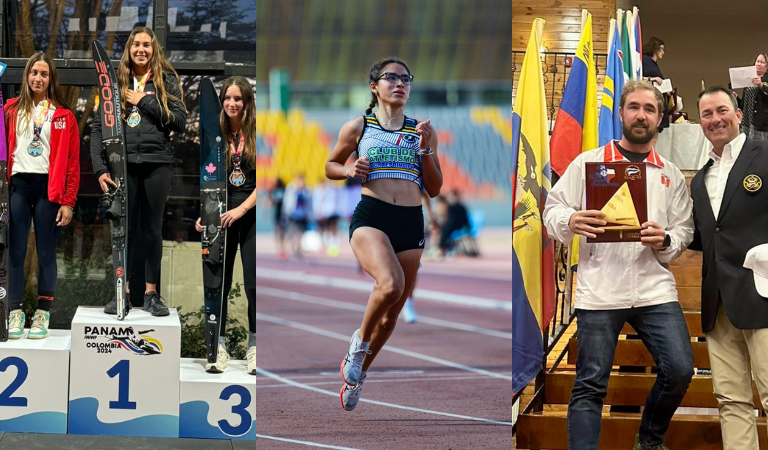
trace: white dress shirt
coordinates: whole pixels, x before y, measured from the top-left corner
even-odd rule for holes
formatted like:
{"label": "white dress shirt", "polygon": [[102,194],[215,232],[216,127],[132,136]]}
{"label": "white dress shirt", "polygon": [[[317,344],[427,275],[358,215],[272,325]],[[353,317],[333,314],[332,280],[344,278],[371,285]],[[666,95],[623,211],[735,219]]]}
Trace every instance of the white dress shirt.
{"label": "white dress shirt", "polygon": [[[679,300],[674,277],[668,265],[683,252],[693,238],[692,205],[684,177],[680,170],[667,160],[661,157],[652,149],[646,160],[647,216],[649,221],[654,221],[664,228],[671,239],[671,245],[660,252],[637,242],[607,243],[587,243],[586,237],[580,236],[578,276],[575,297],[576,309],[607,310],[656,305]],[[582,153],[569,165],[563,176],[550,191],[543,215],[543,220],[550,237],[569,244],[575,235],[568,226],[572,214],[579,210],[586,209],[585,184],[585,162],[627,161],[612,141],[604,147]]]}
{"label": "white dress shirt", "polygon": [[746,140],[746,135],[741,133],[724,147],[721,157],[714,152],[714,147],[710,152],[710,157],[714,161],[705,175],[705,184],[715,218],[718,218],[719,213],[727,181],[731,170],[741,151]]}

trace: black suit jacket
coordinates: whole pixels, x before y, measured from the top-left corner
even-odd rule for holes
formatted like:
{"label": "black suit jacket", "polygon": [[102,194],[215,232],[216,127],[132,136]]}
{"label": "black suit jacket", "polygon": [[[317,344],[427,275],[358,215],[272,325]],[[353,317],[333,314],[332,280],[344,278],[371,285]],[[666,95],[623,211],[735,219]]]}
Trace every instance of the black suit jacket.
{"label": "black suit jacket", "polygon": [[[705,182],[705,176],[714,161],[710,159],[691,181],[691,190],[695,228],[694,239],[688,249],[703,250],[702,281],[702,328],[706,333],[714,329],[719,297],[729,319],[737,329],[768,328],[768,299],[762,297],[756,292],[752,271],[742,267],[747,251],[757,245],[768,243],[768,148],[764,142],[747,139],[728,177],[718,218],[714,216]],[[762,186],[754,192],[749,192],[744,182],[748,175],[756,175],[762,182]]]}

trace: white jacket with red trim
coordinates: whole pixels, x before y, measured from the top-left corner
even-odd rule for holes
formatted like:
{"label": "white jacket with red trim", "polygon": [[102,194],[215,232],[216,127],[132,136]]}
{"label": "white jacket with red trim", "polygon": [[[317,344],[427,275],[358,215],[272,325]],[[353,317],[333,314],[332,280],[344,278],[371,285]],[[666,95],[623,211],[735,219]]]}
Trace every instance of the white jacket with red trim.
{"label": "white jacket with red trim", "polygon": [[[693,238],[692,205],[683,173],[670,162],[660,156],[652,149],[646,161],[647,197],[648,219],[661,225],[671,237],[671,245],[662,251],[657,251],[638,242],[616,243],[587,243],[586,238],[580,237],[579,259],[575,300],[576,309],[606,310],[648,306],[677,301],[678,296],[674,277],[668,265],[683,252]],[[543,215],[543,221],[550,236],[564,243],[570,243],[575,234],[569,228],[568,224],[572,213],[586,208],[585,185],[585,162],[627,161],[612,142],[604,147],[582,153],[569,165],[563,176],[550,191]]]}

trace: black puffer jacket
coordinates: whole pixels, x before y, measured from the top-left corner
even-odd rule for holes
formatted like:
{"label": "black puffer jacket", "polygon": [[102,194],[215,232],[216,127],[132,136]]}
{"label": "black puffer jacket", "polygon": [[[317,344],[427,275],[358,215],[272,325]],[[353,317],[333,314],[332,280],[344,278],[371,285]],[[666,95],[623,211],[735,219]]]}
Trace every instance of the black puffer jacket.
{"label": "black puffer jacket", "polygon": [[[170,139],[171,132],[180,133],[186,126],[187,114],[184,107],[180,102],[168,100],[168,106],[172,114],[169,121],[168,115],[157,97],[154,82],[151,78],[146,84],[144,90],[145,95],[137,104],[141,120],[137,127],[129,127],[124,118],[123,122],[127,153],[127,162],[132,163],[154,163],[169,164],[174,162]],[[91,154],[94,172],[98,177],[108,172],[102,144],[101,123],[101,116],[100,111],[94,117],[91,133]],[[181,97],[176,76],[164,76],[166,91],[177,97]],[[126,118],[130,113],[131,105],[127,103],[128,109],[125,113]]]}

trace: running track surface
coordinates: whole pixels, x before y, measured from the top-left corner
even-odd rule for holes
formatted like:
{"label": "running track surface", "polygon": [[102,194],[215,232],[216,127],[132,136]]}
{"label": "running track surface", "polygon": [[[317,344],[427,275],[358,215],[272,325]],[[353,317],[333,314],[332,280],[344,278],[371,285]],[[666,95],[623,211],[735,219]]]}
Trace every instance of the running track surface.
{"label": "running track surface", "polygon": [[343,382],[338,371],[352,333],[359,327],[373,280],[369,275],[355,273],[356,262],[346,242],[339,257],[333,258],[315,253],[281,262],[274,254],[270,235],[257,236],[257,331],[258,353],[257,395],[257,448],[271,449],[349,448],[354,449],[511,449],[511,229],[487,230],[481,245],[481,259],[458,258],[453,261],[433,261],[423,258],[424,267],[420,270],[415,305],[420,321],[412,325],[399,320],[396,330],[371,367],[357,409],[348,413],[341,408],[339,394]]}

